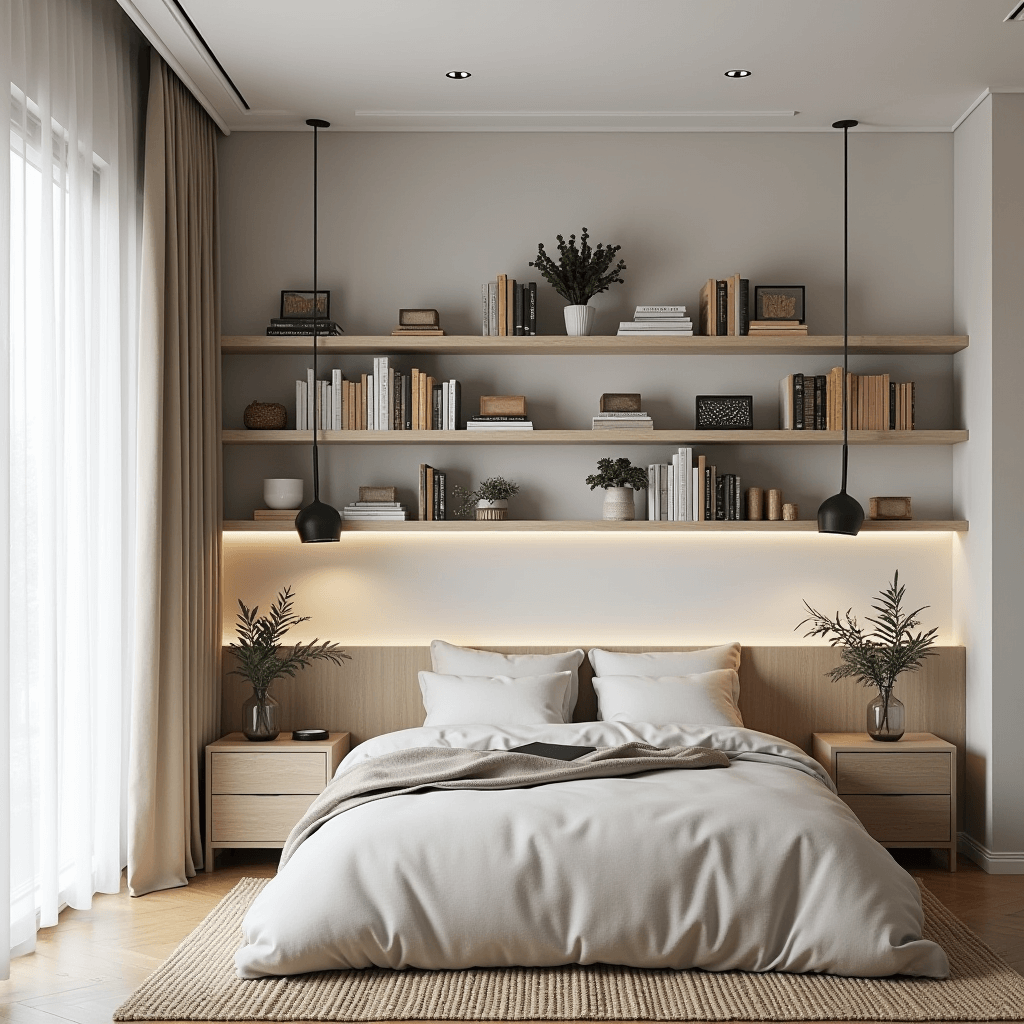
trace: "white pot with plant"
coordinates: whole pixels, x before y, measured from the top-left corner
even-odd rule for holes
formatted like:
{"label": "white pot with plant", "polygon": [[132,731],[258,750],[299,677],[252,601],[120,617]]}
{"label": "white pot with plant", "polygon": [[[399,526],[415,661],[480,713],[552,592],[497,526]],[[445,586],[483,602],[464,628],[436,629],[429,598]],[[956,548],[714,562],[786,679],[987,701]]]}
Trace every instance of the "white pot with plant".
{"label": "white pot with plant", "polygon": [[556,263],[546,252],[543,243],[539,243],[537,259],[529,264],[538,269],[544,279],[570,304],[564,310],[567,336],[586,336],[590,334],[596,310],[588,304],[592,297],[608,289],[612,283],[625,283],[618,273],[627,267],[621,259],[613,266],[614,259],[621,246],[606,246],[602,243],[595,248],[590,247],[588,230],[584,226],[578,248],[574,233],[566,243],[562,235],[557,235],[559,258]]}
{"label": "white pot with plant", "polygon": [[817,611],[805,601],[804,606],[810,614],[795,629],[810,624],[811,628],[804,635],[828,638],[831,646],[841,648],[841,664],[827,673],[834,682],[851,677],[864,685],[877,688],[878,693],[867,708],[867,731],[873,740],[898,741],[905,732],[905,706],[892,693],[901,674],[918,670],[926,657],[933,655],[937,628],[913,633],[921,625],[918,615],[929,605],[905,614],[902,605],[906,587],[899,585],[897,571],[892,582],[879,594],[872,606],[875,616],[865,618],[873,627],[869,632],[860,626],[850,610],[831,618]]}
{"label": "white pot with plant", "polygon": [[291,627],[309,620],[309,616],[297,616],[293,610],[291,588],[286,586],[279,594],[267,615],[260,616],[258,605],[248,609],[240,599],[236,628],[239,642],[228,645],[235,653],[239,666],[228,674],[240,675],[253,686],[253,694],[243,703],[243,733],[250,741],[271,741],[279,734],[278,712],[279,704],[268,692],[272,683],[283,676],[295,677],[299,670],[308,667],[313,661],[325,659],[340,667],[342,660],[350,660],[350,656],[336,644],[314,640],[306,644],[297,644],[281,657],[281,640]]}
{"label": "white pot with plant", "polygon": [[602,519],[609,521],[626,521],[635,519],[634,493],[639,490],[646,490],[648,483],[647,473],[643,468],[632,465],[627,458],[616,459],[604,458],[599,460],[597,466],[598,472],[587,477],[586,482],[592,490],[601,487],[606,491],[602,509]]}
{"label": "white pot with plant", "polygon": [[459,484],[454,485],[453,490],[455,501],[455,517],[460,518],[474,518],[479,521],[496,520],[506,520],[508,516],[508,500],[519,493],[519,485],[513,481],[508,481],[500,477],[491,477],[483,481],[476,490],[468,491]]}

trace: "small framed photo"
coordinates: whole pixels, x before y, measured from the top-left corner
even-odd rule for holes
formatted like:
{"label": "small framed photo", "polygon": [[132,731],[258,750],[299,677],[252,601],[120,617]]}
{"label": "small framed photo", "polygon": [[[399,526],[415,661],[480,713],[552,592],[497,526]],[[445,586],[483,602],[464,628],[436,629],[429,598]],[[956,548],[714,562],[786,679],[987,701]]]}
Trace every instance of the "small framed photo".
{"label": "small framed photo", "polygon": [[310,319],[317,318],[330,319],[330,291],[318,290],[316,294],[316,311],[314,315],[314,295],[313,291],[282,290],[280,319]]}
{"label": "small framed photo", "polygon": [[762,321],[785,320],[805,323],[805,286],[767,286],[759,285],[754,288],[754,315],[751,319]]}

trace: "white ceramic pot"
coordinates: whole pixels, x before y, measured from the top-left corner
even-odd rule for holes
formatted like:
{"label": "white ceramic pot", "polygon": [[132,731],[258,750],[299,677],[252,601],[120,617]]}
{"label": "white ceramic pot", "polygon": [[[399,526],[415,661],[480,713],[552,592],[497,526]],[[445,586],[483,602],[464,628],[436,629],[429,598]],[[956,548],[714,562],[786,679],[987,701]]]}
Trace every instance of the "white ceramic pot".
{"label": "white ceramic pot", "polygon": [[302,505],[304,484],[302,479],[284,478],[264,479],[263,493],[264,501],[269,509],[299,509]]}
{"label": "white ceramic pot", "polygon": [[563,307],[567,336],[588,336],[592,328],[596,310],[588,305],[571,305]]}
{"label": "white ceramic pot", "polygon": [[495,520],[506,520],[508,517],[508,500],[493,500],[481,499],[477,501],[476,510],[476,518],[478,521]]}
{"label": "white ceramic pot", "polygon": [[635,519],[634,490],[629,487],[610,487],[605,489],[605,495],[603,503],[602,516],[603,520],[622,521]]}

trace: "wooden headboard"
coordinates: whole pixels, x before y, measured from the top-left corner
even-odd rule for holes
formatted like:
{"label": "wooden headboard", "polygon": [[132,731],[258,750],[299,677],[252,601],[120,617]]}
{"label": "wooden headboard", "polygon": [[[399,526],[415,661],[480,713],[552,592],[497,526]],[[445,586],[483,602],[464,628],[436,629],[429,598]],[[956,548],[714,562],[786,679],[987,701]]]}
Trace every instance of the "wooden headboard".
{"label": "wooden headboard", "polygon": [[[281,704],[282,729],[317,727],[351,732],[353,745],[383,733],[422,725],[424,714],[417,678],[417,671],[430,668],[429,646],[345,648],[353,659],[340,668],[320,661],[293,680],[278,681],[271,692]],[[834,684],[824,674],[840,661],[837,651],[827,646],[750,646],[742,649],[740,707],[746,727],[780,736],[810,753],[812,732],[865,730],[866,706],[874,692],[850,681]],[[896,694],[907,706],[907,731],[929,731],[958,746],[958,791],[962,793],[965,758],[965,647],[939,647],[935,657],[927,659],[922,670],[899,681]],[[252,691],[241,678],[227,673],[234,667],[233,654],[225,648],[222,699],[222,732],[240,729],[242,703]],[[585,657],[580,669],[580,695],[573,719],[581,722],[596,718],[596,701],[589,662]],[[569,643],[561,646],[487,647],[507,654],[550,653],[585,646]],[[689,650],[693,647],[608,647],[615,651]]]}

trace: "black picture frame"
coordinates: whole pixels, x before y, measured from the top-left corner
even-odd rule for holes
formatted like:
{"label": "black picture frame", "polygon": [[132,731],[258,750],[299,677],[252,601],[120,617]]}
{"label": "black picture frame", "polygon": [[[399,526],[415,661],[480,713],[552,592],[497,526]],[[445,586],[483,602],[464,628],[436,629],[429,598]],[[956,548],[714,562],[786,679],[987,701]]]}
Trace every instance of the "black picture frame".
{"label": "black picture frame", "polygon": [[[757,285],[754,290],[754,302],[752,320],[766,321],[777,320],[795,320],[802,324],[806,323],[805,300],[805,286],[801,285]],[[767,313],[765,298],[777,295],[782,300],[794,300],[793,312],[788,312],[783,301],[774,303],[769,300]]]}
{"label": "black picture frame", "polygon": [[[280,319],[308,320],[314,318],[314,294],[312,290],[281,290],[281,302]],[[316,294],[317,318],[326,320],[330,318],[330,290],[318,290]]]}
{"label": "black picture frame", "polygon": [[753,429],[753,397],[749,395],[697,395],[695,401],[695,430],[726,430]]}

